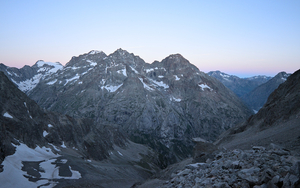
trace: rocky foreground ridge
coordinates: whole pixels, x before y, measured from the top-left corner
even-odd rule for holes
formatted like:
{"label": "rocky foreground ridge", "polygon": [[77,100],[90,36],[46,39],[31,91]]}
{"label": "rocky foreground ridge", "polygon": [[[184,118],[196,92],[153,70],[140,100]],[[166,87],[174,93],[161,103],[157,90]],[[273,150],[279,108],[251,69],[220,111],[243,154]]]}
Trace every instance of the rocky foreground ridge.
{"label": "rocky foreground ridge", "polygon": [[289,151],[275,144],[271,144],[267,148],[255,146],[250,150],[244,150],[236,149],[227,151],[225,150],[218,152],[213,159],[207,159],[207,161],[203,163],[193,163],[188,165],[183,169],[172,174],[170,179],[165,181],[162,185],[158,186],[164,188],[182,187],[189,188],[203,187],[224,188],[236,188],[240,187],[247,188],[253,187],[254,188],[267,188],[290,187],[300,187],[300,158],[291,155]]}

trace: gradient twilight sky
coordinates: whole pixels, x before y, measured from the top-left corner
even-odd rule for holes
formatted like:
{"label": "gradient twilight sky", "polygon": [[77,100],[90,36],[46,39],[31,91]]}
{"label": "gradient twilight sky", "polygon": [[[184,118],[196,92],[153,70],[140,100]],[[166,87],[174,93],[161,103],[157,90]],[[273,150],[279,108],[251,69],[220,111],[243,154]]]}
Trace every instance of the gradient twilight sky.
{"label": "gradient twilight sky", "polygon": [[139,56],[150,64],[155,60],[161,60],[171,54],[179,53],[204,72],[215,70],[244,77],[262,74],[273,76],[282,70],[291,73],[300,68],[300,0],[294,0],[191,0],[187,1],[173,0],[144,0],[140,1],[122,0],[40,0],[0,0],[0,62],[8,66],[21,68],[25,65],[32,65],[38,60],[54,62],[59,62],[65,65],[72,57],[94,50],[104,51],[107,55],[120,48]]}

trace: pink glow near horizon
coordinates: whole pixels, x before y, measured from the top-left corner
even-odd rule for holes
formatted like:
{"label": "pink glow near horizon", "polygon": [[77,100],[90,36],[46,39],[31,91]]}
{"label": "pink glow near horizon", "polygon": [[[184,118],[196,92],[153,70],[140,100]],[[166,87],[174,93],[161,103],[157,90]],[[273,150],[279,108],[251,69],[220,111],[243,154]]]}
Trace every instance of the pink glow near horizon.
{"label": "pink glow near horizon", "polygon": [[25,65],[33,65],[36,61],[41,60],[52,62],[59,62],[64,65],[74,56],[89,52],[91,50],[101,50],[109,54],[120,48],[139,56],[149,64],[156,60],[160,61],[171,54],[179,53],[204,72],[218,70],[231,74],[256,75],[261,74],[274,75],[280,71],[293,72],[300,68],[300,1],[296,0],[284,1],[279,0],[267,1],[238,0],[226,1],[159,1],[155,0],[149,1],[121,1],[117,0],[105,1],[88,0],[84,1],[60,1],[56,0],[48,1],[30,1],[26,2],[19,0],[14,1],[2,1],[0,8],[0,21],[1,25],[0,36],[0,62],[8,66],[21,68]]}

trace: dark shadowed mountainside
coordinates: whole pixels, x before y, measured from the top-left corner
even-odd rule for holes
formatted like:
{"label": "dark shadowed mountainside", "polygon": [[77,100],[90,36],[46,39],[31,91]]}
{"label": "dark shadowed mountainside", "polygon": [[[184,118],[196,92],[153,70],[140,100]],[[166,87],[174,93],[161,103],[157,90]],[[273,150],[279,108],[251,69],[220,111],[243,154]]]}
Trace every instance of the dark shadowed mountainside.
{"label": "dark shadowed mountainside", "polygon": [[88,187],[86,186],[107,187],[129,187],[138,181],[144,180],[149,177],[158,170],[157,164],[157,156],[150,148],[131,142],[119,130],[118,126],[99,124],[95,124],[91,119],[75,119],[67,115],[62,115],[41,109],[33,100],[29,99],[27,95],[22,92],[0,71],[0,177],[1,187],[21,187],[56,186],[60,187],[69,186]]}

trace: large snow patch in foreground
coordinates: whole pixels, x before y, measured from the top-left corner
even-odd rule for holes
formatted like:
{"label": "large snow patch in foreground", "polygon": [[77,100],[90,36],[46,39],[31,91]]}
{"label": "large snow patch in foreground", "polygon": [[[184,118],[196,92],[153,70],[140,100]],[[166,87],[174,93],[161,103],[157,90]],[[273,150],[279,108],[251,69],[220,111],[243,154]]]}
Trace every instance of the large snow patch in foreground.
{"label": "large snow patch in foreground", "polygon": [[[29,148],[27,145],[21,143],[20,145],[14,145],[16,148],[16,152],[12,155],[6,157],[2,163],[3,167],[3,171],[0,175],[0,183],[1,181],[0,187],[26,187],[30,188],[33,187],[35,188],[39,186],[43,187],[54,187],[57,183],[54,179],[77,179],[81,178],[81,174],[77,171],[72,170],[70,166],[69,168],[72,174],[72,176],[67,177],[63,177],[59,176],[59,167],[57,167],[55,163],[58,159],[56,158],[61,156],[53,153],[49,148],[43,147],[41,148],[38,146],[34,149]],[[34,162],[39,162],[39,167],[43,170],[39,172],[40,176],[39,180],[35,182],[29,181],[28,177],[34,177],[30,175],[25,171],[21,170],[24,166],[22,162],[29,162],[27,161]]]}

